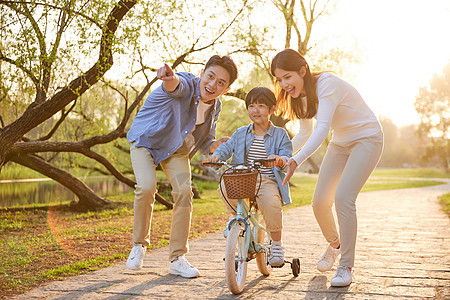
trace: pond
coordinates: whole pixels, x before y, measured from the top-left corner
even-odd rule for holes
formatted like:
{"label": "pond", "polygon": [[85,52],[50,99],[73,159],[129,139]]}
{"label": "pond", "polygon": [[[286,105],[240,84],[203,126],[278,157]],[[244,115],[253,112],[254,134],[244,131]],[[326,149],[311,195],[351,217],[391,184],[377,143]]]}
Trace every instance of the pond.
{"label": "pond", "polygon": [[[56,204],[68,201],[79,201],[74,193],[60,184],[50,179],[29,179],[31,180],[0,181],[0,207],[14,207],[27,206],[35,204],[45,204],[52,203]],[[103,197],[125,193],[134,190],[127,185],[111,177],[103,176],[91,177],[82,181],[86,184],[98,194]]]}

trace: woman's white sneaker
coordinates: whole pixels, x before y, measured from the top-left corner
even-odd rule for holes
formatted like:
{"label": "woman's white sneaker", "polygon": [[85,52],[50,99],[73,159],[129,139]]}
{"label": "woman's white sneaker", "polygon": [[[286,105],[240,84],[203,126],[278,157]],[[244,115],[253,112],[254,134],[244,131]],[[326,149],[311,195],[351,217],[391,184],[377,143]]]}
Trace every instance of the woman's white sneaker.
{"label": "woman's white sneaker", "polygon": [[317,265],[317,269],[321,272],[329,271],[332,268],[337,257],[340,253],[340,250],[335,248],[330,245],[329,245],[326,250],[325,252],[320,259]]}
{"label": "woman's white sneaker", "polygon": [[127,260],[126,265],[129,269],[136,270],[138,270],[142,268],[143,264],[143,260],[145,255],[146,249],[147,248],[141,245],[142,244],[138,244],[133,247]]}
{"label": "woman's white sneaker", "polygon": [[344,287],[349,285],[352,281],[352,272],[348,267],[338,266],[337,270],[335,274],[331,280],[331,286],[336,287]]}
{"label": "woman's white sneaker", "polygon": [[175,275],[179,275],[186,278],[190,278],[197,277],[200,275],[198,269],[191,265],[184,256],[179,256],[175,261],[171,262],[170,267],[170,273]]}

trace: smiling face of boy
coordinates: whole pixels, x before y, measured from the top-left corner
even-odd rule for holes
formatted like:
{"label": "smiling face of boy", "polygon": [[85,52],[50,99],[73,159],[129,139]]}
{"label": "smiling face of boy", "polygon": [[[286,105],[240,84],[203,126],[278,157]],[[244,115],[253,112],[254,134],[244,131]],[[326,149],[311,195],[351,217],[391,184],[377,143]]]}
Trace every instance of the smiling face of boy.
{"label": "smiling face of boy", "polygon": [[216,65],[212,65],[207,68],[202,73],[200,77],[200,92],[201,100],[206,103],[211,101],[223,94],[229,90],[230,75],[228,71],[224,68],[220,66]]}
{"label": "smiling face of boy", "polygon": [[255,127],[266,128],[269,126],[270,122],[270,116],[274,111],[275,107],[269,108],[266,104],[262,103],[255,102],[248,105],[248,113],[250,118],[254,124]]}

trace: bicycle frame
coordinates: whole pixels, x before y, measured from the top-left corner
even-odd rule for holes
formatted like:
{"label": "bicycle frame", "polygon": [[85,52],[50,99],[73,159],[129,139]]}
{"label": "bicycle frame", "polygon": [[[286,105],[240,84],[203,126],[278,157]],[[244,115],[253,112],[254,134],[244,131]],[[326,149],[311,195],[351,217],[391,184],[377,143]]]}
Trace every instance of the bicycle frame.
{"label": "bicycle frame", "polygon": [[244,199],[238,199],[237,203],[236,212],[236,218],[229,223],[229,228],[231,228],[232,224],[237,222],[243,223],[244,227],[244,233],[249,233],[245,235],[245,253],[260,252],[265,252],[266,263],[267,261],[267,250],[265,246],[258,243],[256,238],[258,229],[263,230],[268,234],[271,240],[270,232],[267,231],[266,228],[259,224],[259,215],[258,211],[249,212],[250,210]]}
{"label": "bicycle frame", "polygon": [[[254,175],[254,166],[258,172],[262,164],[271,160],[261,160],[249,166],[247,165],[242,169],[236,170],[238,165],[232,166],[223,161],[215,162],[202,161],[202,165],[223,166],[229,167],[228,170],[233,169],[227,177],[229,189],[234,191],[231,197],[237,200],[236,209],[236,216],[228,222],[228,233],[225,233],[227,238],[225,250],[225,276],[228,287],[233,294],[238,294],[243,291],[247,274],[247,265],[250,260],[255,258],[259,270],[263,275],[267,276],[272,272],[272,267],[269,263],[269,257],[271,249],[271,243],[272,239],[269,231],[259,223],[260,219],[260,215],[256,205],[256,200],[253,196],[249,196],[251,191],[248,187],[258,183],[254,178],[250,177]],[[292,262],[284,260],[283,264],[275,267],[282,267],[286,261],[290,263],[294,276],[298,276],[300,269],[300,262],[298,258],[294,258]],[[230,207],[234,207],[226,199],[222,191],[222,176],[219,182],[220,191]],[[244,197],[252,197],[250,201],[248,206]],[[266,247],[266,239],[268,239],[269,243]],[[241,175],[252,173],[248,176]],[[244,172],[249,169],[252,172]],[[259,192],[259,187],[255,195]],[[239,170],[245,170],[240,173]]]}

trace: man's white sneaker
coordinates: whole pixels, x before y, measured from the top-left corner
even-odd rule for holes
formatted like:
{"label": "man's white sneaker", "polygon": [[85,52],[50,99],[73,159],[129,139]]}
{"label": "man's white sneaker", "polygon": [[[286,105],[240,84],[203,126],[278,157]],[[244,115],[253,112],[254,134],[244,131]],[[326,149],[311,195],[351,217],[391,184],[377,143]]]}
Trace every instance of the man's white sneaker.
{"label": "man's white sneaker", "polygon": [[352,272],[348,267],[338,266],[337,270],[334,276],[331,280],[331,286],[336,287],[344,287],[349,285],[352,281]]}
{"label": "man's white sneaker", "polygon": [[198,277],[200,275],[198,269],[191,265],[184,256],[179,256],[176,261],[171,262],[170,267],[170,274],[179,275],[183,277],[190,278]]}
{"label": "man's white sneaker", "polygon": [[337,257],[340,253],[340,251],[341,250],[333,248],[330,244],[325,251],[325,252],[320,259],[317,265],[317,269],[321,272],[329,271],[332,268]]}
{"label": "man's white sneaker", "polygon": [[284,263],[284,247],[281,245],[276,244],[274,243],[271,248],[271,251],[269,259],[269,264],[273,267],[281,267]]}
{"label": "man's white sneaker", "polygon": [[136,270],[137,270],[141,269],[143,265],[143,261],[146,250],[146,247],[145,247],[140,244],[138,244],[133,247],[127,260],[126,265],[129,269]]}

